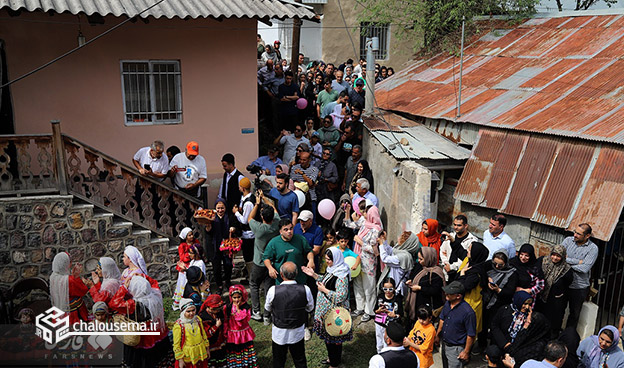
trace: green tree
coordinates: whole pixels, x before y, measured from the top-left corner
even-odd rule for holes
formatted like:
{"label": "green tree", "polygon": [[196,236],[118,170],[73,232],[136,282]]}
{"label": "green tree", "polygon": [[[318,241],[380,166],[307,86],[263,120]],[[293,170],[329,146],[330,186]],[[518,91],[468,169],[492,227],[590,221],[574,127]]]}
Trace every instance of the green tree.
{"label": "green tree", "polygon": [[469,29],[473,26],[473,20],[474,16],[493,15],[505,15],[514,18],[520,18],[529,16],[535,13],[535,7],[539,0],[359,0],[358,2],[361,6],[360,21],[378,24],[392,24],[393,32],[399,37],[413,40],[415,49],[422,47],[427,51],[433,51],[441,48],[447,50],[456,48],[445,45],[450,45],[448,38],[461,28],[462,20],[465,16],[466,24]]}

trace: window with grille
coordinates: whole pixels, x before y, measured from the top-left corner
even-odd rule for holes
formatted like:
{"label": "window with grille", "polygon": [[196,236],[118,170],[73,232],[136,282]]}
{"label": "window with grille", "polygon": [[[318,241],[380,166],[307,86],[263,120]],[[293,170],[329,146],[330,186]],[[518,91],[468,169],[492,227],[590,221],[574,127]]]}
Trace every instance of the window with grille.
{"label": "window with grille", "polygon": [[156,61],[121,61],[122,89],[124,101],[125,125],[164,124],[171,124],[180,123],[182,118],[180,61],[158,60]]}
{"label": "window with grille", "polygon": [[387,60],[389,53],[390,33],[388,24],[378,24],[366,22],[362,22],[360,25],[360,56],[366,59],[366,38],[371,37],[378,37],[379,41],[379,50],[373,52],[376,60]]}

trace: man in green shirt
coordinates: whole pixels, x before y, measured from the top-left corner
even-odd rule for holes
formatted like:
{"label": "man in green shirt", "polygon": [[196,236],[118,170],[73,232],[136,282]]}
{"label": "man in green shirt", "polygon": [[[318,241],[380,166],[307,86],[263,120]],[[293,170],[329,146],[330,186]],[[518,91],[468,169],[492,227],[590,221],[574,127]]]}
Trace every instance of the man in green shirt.
{"label": "man in green shirt", "polygon": [[[254,245],[253,262],[250,275],[250,281],[252,312],[251,318],[257,321],[263,321],[263,316],[260,311],[263,310],[264,318],[267,322],[270,317],[269,312],[261,308],[259,296],[261,285],[264,289],[265,299],[270,285],[274,285],[274,281],[269,277],[267,269],[263,262],[263,254],[267,244],[270,240],[279,235],[279,215],[272,202],[267,200],[263,195],[262,190],[258,190],[255,197],[256,201],[248,219],[249,225],[255,236]],[[260,212],[262,222],[255,219],[258,212]]]}
{"label": "man in green shirt", "polygon": [[[293,226],[291,221],[287,219],[282,219],[279,223],[280,235],[270,240],[264,251],[263,257],[264,263],[268,271],[270,277],[276,280],[278,286],[282,280],[277,269],[279,269],[283,263],[290,261],[296,264],[298,268],[303,267],[307,258],[307,267],[314,268],[314,255],[311,247],[303,235],[293,234]],[[298,284],[305,285],[307,276],[302,272],[297,275],[295,280]]]}
{"label": "man in green shirt", "polygon": [[321,113],[326,105],[337,100],[339,96],[339,92],[332,89],[332,80],[328,78],[325,78],[324,83],[324,90],[319,93],[317,99],[317,117],[321,119]]}

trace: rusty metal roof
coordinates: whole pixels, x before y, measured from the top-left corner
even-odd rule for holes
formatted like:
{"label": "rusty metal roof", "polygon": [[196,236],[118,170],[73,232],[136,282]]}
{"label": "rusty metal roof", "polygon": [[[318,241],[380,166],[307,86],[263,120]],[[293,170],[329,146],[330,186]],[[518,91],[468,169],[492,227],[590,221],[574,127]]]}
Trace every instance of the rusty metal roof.
{"label": "rusty metal roof", "polygon": [[581,222],[590,222],[595,237],[604,240],[609,239],[619,219],[624,203],[624,148],[613,144],[597,142],[580,142],[574,139],[507,130],[483,128],[480,132],[472,153],[466,164],[454,194],[455,198],[480,206],[498,209],[503,213],[528,218],[536,222],[556,227],[572,229]]}
{"label": "rusty metal roof", "polygon": [[108,15],[133,17],[139,15],[143,18],[153,17],[158,18],[162,17],[171,18],[178,17],[183,19],[187,17],[194,18],[252,18],[267,19],[276,18],[280,19],[297,18],[319,21],[318,17],[311,7],[287,0],[166,0],[147,11],[141,12],[157,2],[156,0],[147,1],[137,0],[60,0],[56,1],[38,0],[0,0],[0,8],[9,8],[16,11],[23,9],[30,11],[40,10],[45,12],[52,11],[59,13],[68,12],[75,15],[80,13],[88,15],[98,14],[104,16]]}
{"label": "rusty metal roof", "polygon": [[439,55],[429,60],[418,60],[376,86],[376,98],[381,108],[423,117],[473,123],[474,124],[624,144],[624,46],[624,14],[596,15],[579,15],[548,18],[543,16],[531,19],[514,29],[493,31],[466,47],[463,66],[461,116],[457,118],[457,96],[459,84],[459,58]]}

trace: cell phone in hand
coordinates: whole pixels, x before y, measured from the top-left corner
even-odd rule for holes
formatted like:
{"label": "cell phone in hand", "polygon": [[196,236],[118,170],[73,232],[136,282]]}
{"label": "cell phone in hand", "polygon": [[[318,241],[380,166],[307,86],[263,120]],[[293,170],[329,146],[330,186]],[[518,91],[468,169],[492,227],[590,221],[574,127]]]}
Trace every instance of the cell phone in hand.
{"label": "cell phone in hand", "polygon": [[144,164],[144,169],[149,170],[147,171],[151,171],[151,166],[148,164]]}

